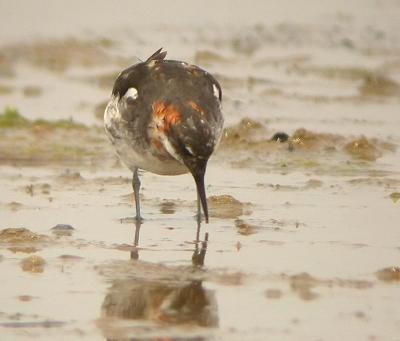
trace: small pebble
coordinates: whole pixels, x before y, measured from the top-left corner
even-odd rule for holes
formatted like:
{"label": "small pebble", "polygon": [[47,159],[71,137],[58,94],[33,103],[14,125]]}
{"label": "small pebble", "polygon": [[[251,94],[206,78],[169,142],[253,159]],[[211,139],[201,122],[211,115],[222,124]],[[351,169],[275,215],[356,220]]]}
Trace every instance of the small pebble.
{"label": "small pebble", "polygon": [[71,225],[65,224],[57,224],[57,225],[51,228],[52,232],[57,235],[62,236],[68,236],[72,235],[73,231],[75,230]]}
{"label": "small pebble", "polygon": [[279,132],[275,133],[271,139],[273,141],[281,142],[285,142],[289,139],[289,135],[286,133],[282,132]]}

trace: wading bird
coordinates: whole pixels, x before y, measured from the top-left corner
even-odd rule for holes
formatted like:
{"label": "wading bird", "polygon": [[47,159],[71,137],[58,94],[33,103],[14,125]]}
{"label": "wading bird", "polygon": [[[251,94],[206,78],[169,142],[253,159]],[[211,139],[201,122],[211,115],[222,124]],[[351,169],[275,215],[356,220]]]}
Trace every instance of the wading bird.
{"label": "wading bird", "polygon": [[206,71],[194,65],[174,60],[165,60],[166,52],[159,49],[144,62],[140,62],[126,69],[119,74],[115,82],[110,100],[106,108],[104,118],[105,129],[121,160],[133,173],[132,185],[135,199],[137,221],[141,221],[139,194],[140,186],[138,172],[139,168],[160,175],[177,175],[190,172],[194,179],[197,191],[197,216],[200,222],[202,206],[205,220],[208,224],[208,210],[204,179],[208,160],[215,149],[221,137],[224,119],[221,110],[222,90],[216,79]]}

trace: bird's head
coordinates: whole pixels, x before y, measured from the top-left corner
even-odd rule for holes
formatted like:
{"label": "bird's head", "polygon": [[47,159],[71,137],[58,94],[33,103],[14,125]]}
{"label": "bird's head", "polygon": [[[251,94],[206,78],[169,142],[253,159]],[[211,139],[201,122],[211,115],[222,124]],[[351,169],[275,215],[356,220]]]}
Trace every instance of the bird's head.
{"label": "bird's head", "polygon": [[[208,210],[206,196],[204,179],[208,160],[212,154],[217,144],[220,137],[220,127],[213,120],[207,119],[205,113],[201,114],[198,113],[199,107],[193,105],[194,102],[189,101],[184,104],[176,104],[177,109],[173,109],[174,121],[166,132],[162,141],[165,148],[174,158],[185,165],[192,175],[195,181],[198,195],[202,205],[206,222],[208,222]],[[175,108],[171,103],[169,108]]]}

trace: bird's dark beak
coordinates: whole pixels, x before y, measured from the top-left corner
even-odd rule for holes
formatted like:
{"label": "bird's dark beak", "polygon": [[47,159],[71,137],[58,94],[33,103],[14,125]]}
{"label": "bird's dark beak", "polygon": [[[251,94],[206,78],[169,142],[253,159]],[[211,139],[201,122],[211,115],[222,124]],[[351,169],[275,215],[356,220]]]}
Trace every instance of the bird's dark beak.
{"label": "bird's dark beak", "polygon": [[199,172],[192,172],[196,185],[198,197],[200,200],[204,215],[205,219],[205,222],[208,223],[209,221],[208,210],[207,199],[205,189],[204,177],[205,175],[205,169]]}
{"label": "bird's dark beak", "polygon": [[[206,224],[209,220],[208,209],[204,178],[205,178],[206,169],[208,158],[188,158],[185,163],[192,175],[195,180],[198,198],[200,202],[204,215]],[[200,220],[200,208],[198,211],[199,217]]]}

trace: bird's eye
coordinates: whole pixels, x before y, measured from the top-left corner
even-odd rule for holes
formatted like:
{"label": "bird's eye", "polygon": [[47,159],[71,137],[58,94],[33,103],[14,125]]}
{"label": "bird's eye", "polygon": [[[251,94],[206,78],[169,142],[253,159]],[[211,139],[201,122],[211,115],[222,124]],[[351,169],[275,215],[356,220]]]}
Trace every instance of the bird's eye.
{"label": "bird's eye", "polygon": [[136,100],[138,96],[138,92],[136,88],[132,87],[128,89],[124,96],[128,102],[128,103],[132,102]]}

